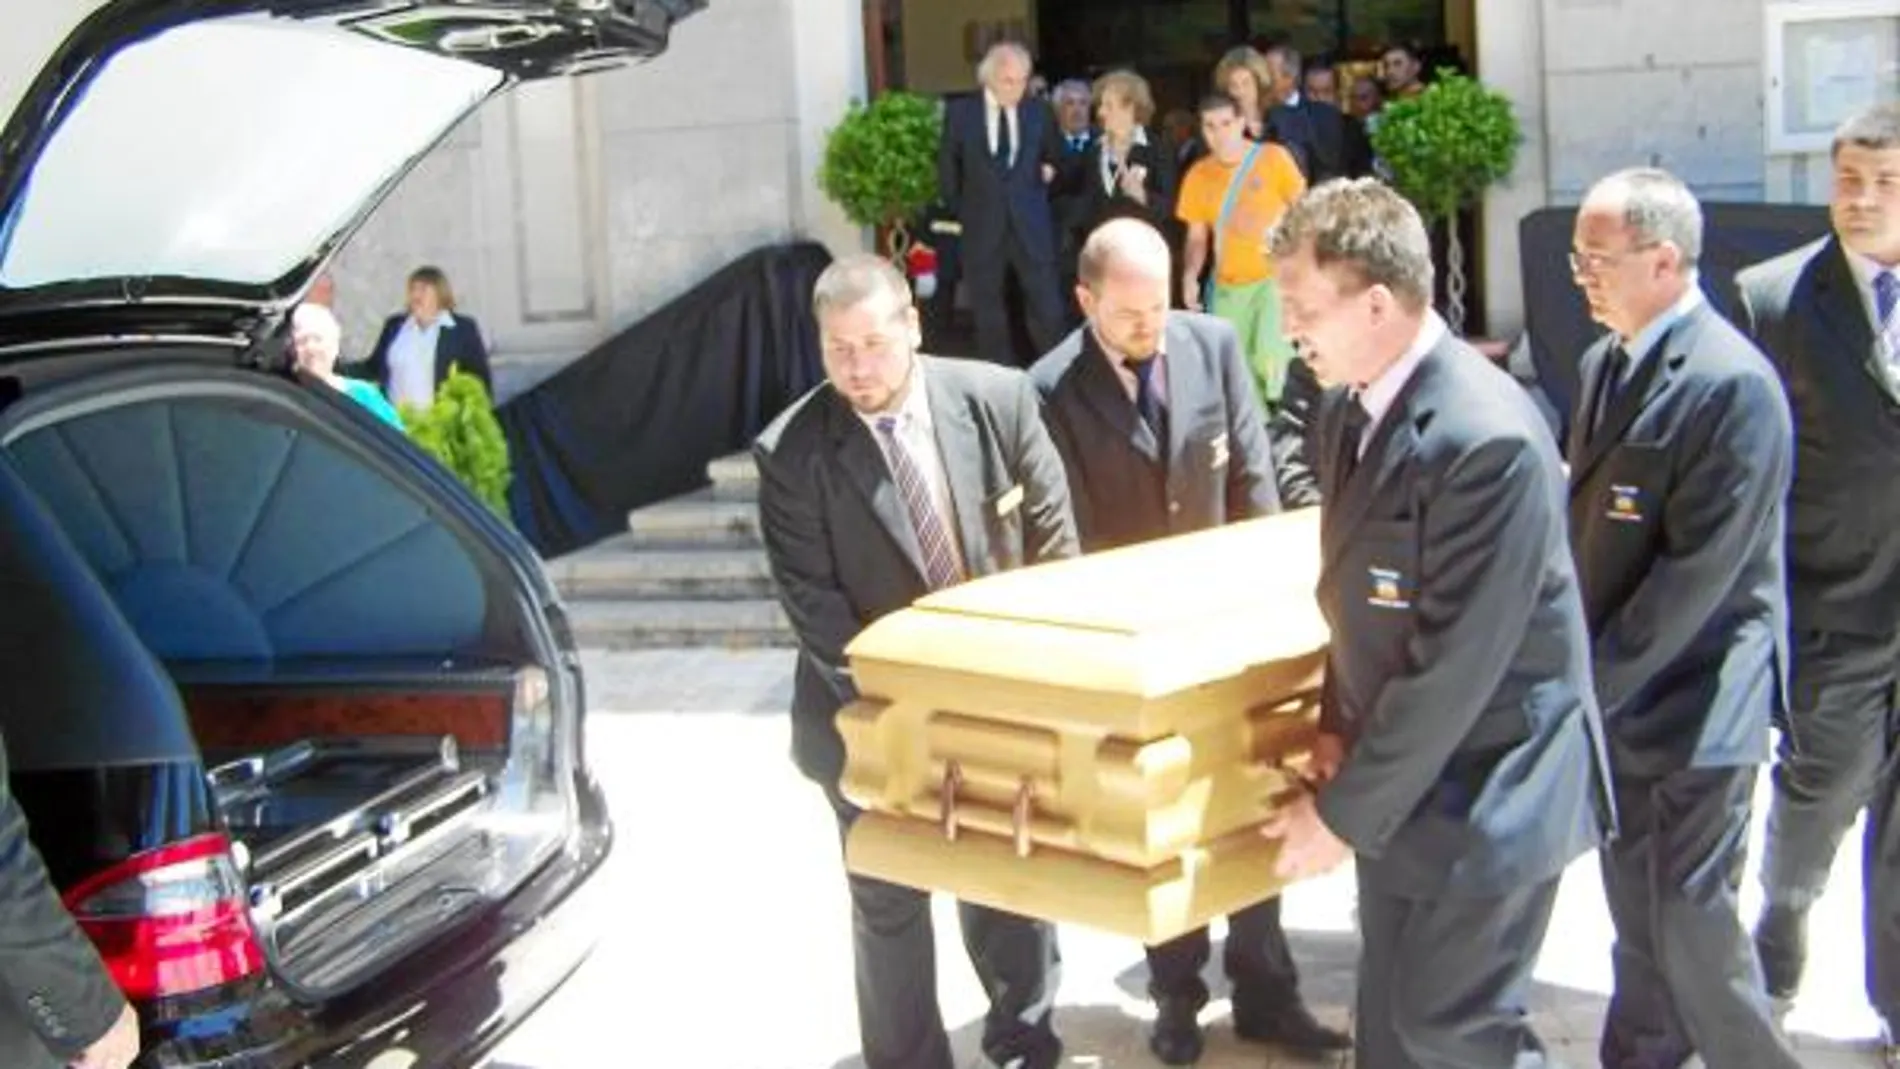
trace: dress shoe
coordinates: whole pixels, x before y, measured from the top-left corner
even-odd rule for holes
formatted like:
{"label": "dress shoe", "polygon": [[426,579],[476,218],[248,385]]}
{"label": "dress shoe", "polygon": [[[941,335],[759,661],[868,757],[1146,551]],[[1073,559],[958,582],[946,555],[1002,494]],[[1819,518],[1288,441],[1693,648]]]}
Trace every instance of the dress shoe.
{"label": "dress shoe", "polygon": [[1352,1042],[1349,1036],[1318,1021],[1302,1002],[1295,999],[1282,1003],[1266,1013],[1236,1014],[1234,1020],[1236,1034],[1243,1040],[1274,1045],[1291,1053],[1308,1056],[1321,1056],[1352,1050]]}
{"label": "dress shoe", "polygon": [[1764,910],[1755,928],[1754,942],[1763,972],[1766,990],[1771,999],[1785,1003],[1793,999],[1799,987],[1805,964],[1806,952],[1805,913],[1787,908],[1771,906]]}
{"label": "dress shoe", "polygon": [[1161,1001],[1157,1006],[1158,1013],[1149,1040],[1150,1050],[1163,1064],[1176,1066],[1190,1065],[1198,1061],[1204,1050],[1204,1035],[1198,1020],[1198,1008],[1185,1001]]}

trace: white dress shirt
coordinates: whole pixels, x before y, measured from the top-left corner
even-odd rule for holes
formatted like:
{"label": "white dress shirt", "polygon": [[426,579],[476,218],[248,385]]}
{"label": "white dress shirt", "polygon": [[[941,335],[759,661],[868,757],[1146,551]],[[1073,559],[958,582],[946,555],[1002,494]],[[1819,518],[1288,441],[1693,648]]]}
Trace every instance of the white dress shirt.
{"label": "white dress shirt", "polygon": [[1005,109],[987,88],[984,92],[987,140],[990,156],[994,158],[998,144],[998,120],[1006,119],[1010,136],[1011,153],[1006,165],[1013,167],[1022,148],[1018,113],[1021,107]]}
{"label": "white dress shirt", "polygon": [[[871,414],[858,413],[885,457],[888,468],[892,461],[884,449],[884,440],[876,424],[887,415],[897,417],[893,435],[906,449],[923,474],[933,504],[945,527],[945,532],[960,574],[968,575],[966,560],[961,543],[955,506],[949,491],[947,473],[935,434],[925,381],[925,370],[921,356],[912,372],[906,395],[895,412]],[[892,477],[896,479],[896,471],[892,466]]]}
{"label": "white dress shirt", "polygon": [[1368,422],[1360,437],[1357,456],[1362,459],[1383,418],[1424,358],[1448,333],[1448,326],[1435,311],[1427,311],[1417,336],[1409,349],[1380,375],[1356,393],[1357,400],[1368,415]]}
{"label": "white dress shirt", "polygon": [[435,392],[436,349],[441,332],[453,326],[455,321],[451,313],[444,309],[430,326],[422,327],[413,316],[406,317],[391,343],[388,355],[389,379],[389,400],[400,409],[407,404],[425,409],[433,404]]}

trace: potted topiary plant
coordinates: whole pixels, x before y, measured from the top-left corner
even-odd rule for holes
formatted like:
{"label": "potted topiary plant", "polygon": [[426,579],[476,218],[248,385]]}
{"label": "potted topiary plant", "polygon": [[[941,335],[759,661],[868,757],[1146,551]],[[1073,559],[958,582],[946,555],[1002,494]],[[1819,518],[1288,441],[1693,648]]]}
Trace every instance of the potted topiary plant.
{"label": "potted topiary plant", "polygon": [[1388,103],[1369,135],[1374,151],[1390,171],[1393,186],[1419,209],[1429,224],[1442,223],[1446,226],[1446,317],[1452,331],[1463,334],[1465,307],[1464,251],[1457,232],[1459,211],[1476,203],[1488,187],[1510,174],[1523,137],[1509,98],[1468,77],[1446,69],[1418,95]]}
{"label": "potted topiary plant", "polygon": [[512,478],[506,439],[493,410],[490,398],[480,379],[454,366],[438,389],[433,404],[427,409],[405,406],[402,414],[409,437],[421,448],[436,458],[497,515],[512,522],[506,495]]}
{"label": "potted topiary plant", "polygon": [[911,240],[906,226],[937,197],[936,159],[941,122],[937,104],[929,98],[898,89],[881,93],[868,105],[854,101],[840,124],[829,132],[824,156],[818,175],[819,188],[857,225],[877,228],[885,240],[885,253],[901,266]]}

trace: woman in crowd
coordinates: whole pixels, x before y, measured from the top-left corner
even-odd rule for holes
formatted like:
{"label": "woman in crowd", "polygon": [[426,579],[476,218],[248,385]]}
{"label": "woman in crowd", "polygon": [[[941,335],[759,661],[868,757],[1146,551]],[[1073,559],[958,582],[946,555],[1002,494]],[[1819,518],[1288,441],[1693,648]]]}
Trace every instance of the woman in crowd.
{"label": "woman in crowd", "polygon": [[303,303],[293,311],[291,319],[293,356],[295,367],[317,382],[343,393],[398,430],[405,428],[400,415],[373,383],[337,374],[336,368],[340,347],[340,324],[330,309],[320,304]]}
{"label": "woman in crowd", "polygon": [[453,291],[443,271],[426,265],[410,274],[407,285],[407,311],[386,319],[373,352],[360,371],[362,376],[380,385],[389,401],[399,407],[429,408],[433,403],[435,392],[454,366],[479,379],[492,396],[493,389],[488,356],[476,319],[457,311]]}
{"label": "woman in crowd", "polygon": [[1268,116],[1273,103],[1270,87],[1275,83],[1264,54],[1249,46],[1240,46],[1226,52],[1215,67],[1213,79],[1214,86],[1233,98],[1239,105],[1247,138],[1254,141],[1266,141],[1268,134]]}
{"label": "woman in crowd", "polygon": [[1126,216],[1143,219],[1169,235],[1173,230],[1173,203],[1177,180],[1176,164],[1170,148],[1148,131],[1155,109],[1148,81],[1130,70],[1115,70],[1100,76],[1093,85],[1093,99],[1102,133],[1088,149],[1084,164],[1087,197],[1083,233],[1089,233],[1109,219]]}

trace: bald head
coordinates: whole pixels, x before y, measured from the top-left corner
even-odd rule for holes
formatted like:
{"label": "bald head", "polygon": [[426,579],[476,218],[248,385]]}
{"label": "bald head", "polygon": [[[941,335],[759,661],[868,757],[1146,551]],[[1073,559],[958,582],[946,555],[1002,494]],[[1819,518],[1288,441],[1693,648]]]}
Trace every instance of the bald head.
{"label": "bald head", "polygon": [[1079,259],[1077,299],[1095,332],[1114,353],[1139,360],[1157,352],[1170,304],[1172,277],[1170,253],[1165,239],[1153,226],[1133,218],[1119,218],[1099,226],[1088,238]]}
{"label": "bald head", "polygon": [[1171,260],[1169,248],[1161,233],[1151,225],[1138,219],[1123,217],[1107,221],[1090,234],[1079,256],[1078,277],[1082,284],[1091,289],[1098,289],[1112,275],[1130,274],[1145,279],[1159,279],[1165,282],[1171,278]]}

